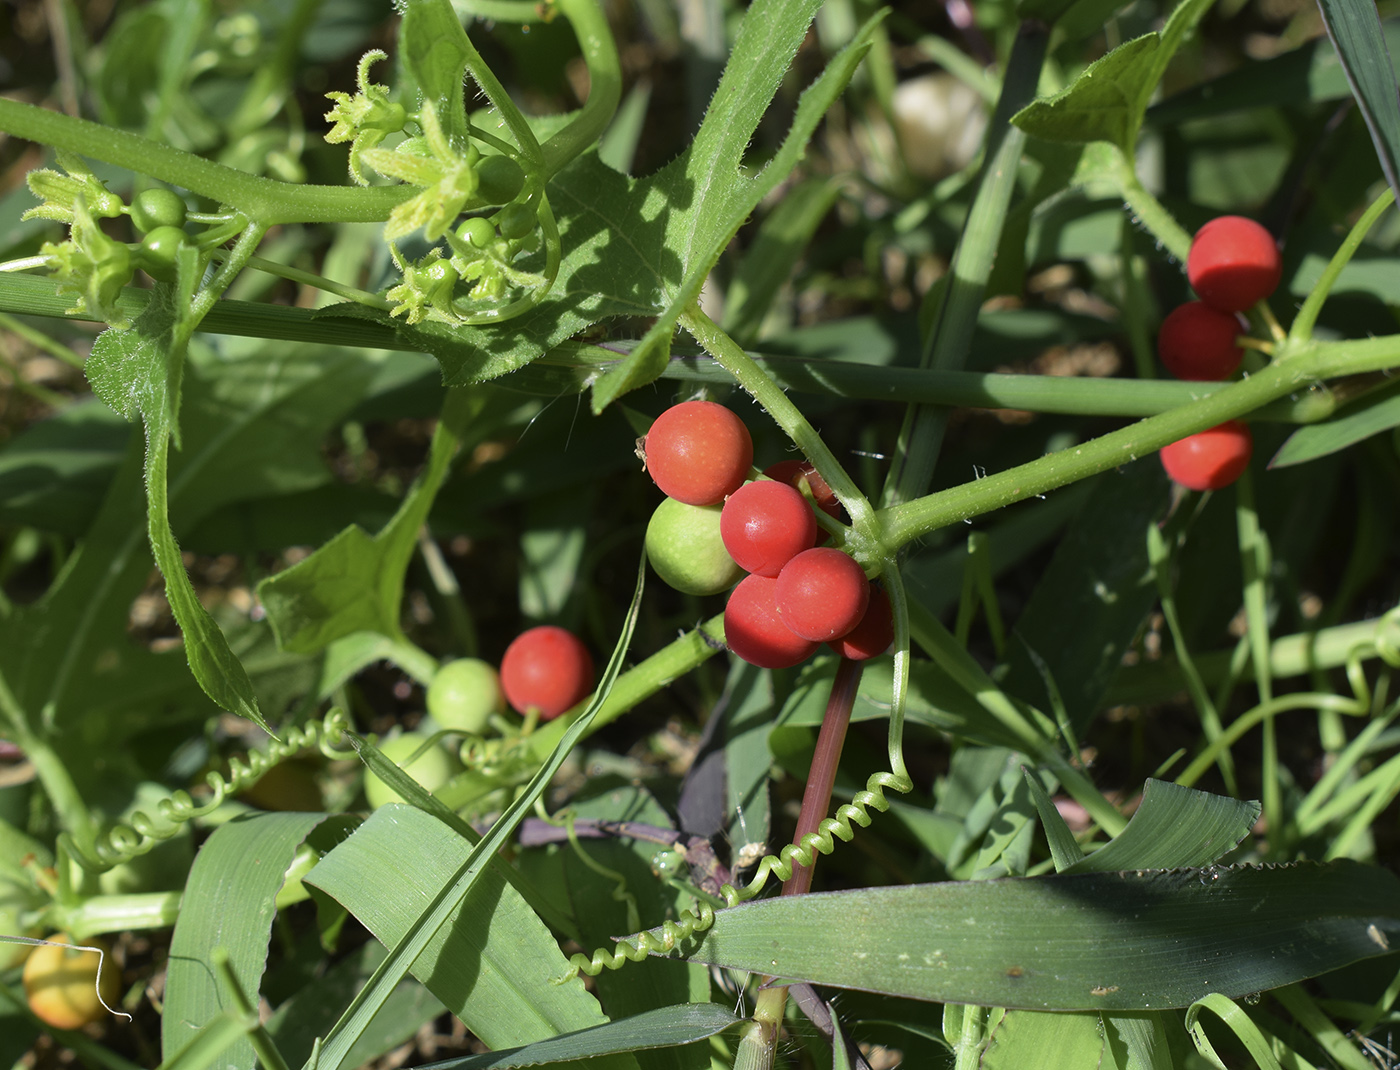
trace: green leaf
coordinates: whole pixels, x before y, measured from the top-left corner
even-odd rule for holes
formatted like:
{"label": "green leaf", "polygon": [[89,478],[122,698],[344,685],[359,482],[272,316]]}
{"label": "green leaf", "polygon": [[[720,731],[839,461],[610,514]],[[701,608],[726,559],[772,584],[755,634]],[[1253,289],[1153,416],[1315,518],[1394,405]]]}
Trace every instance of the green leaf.
{"label": "green leaf", "polygon": [[592,324],[616,316],[656,317],[656,323],[619,366],[593,379],[595,412],[622,393],[654,379],[665,368],[676,321],[696,298],[715,261],[756,205],[792,171],[823,114],[844,88],[869,46],[879,17],[872,19],[802,96],[790,132],[777,153],[755,178],[741,170],[744,152],[820,4],[819,0],[760,0],[749,8],[726,72],[696,139],[681,156],[655,174],[639,180],[622,176],[588,152],[559,173],[548,187],[564,251],[555,286],[540,305],[502,327],[451,328],[423,323],[410,328],[379,312],[338,306],[329,313],[365,318],[395,328],[403,347],[430,352],[441,360],[448,385],[483,381],[522,367]]}
{"label": "green leaf", "polygon": [[[341,1070],[351,1047],[401,979],[434,944],[453,935],[446,925],[484,880],[493,881],[491,862],[510,838],[529,809],[534,806],[577,742],[592,728],[621,671],[634,632],[642,594],[645,560],[639,562],[638,580],[621,633],[593,697],[581,715],[559,733],[540,731],[534,737],[536,745],[549,746],[548,756],[527,785],[475,846],[458,840],[462,861],[448,871],[440,885],[424,887],[418,911],[400,920],[404,930],[379,968],[326,1036],[317,1065],[327,1070]],[[583,993],[582,984],[558,984],[555,988]],[[493,1028],[513,1028],[508,1021],[491,1023]],[[629,1058],[618,1066],[635,1065]],[[367,871],[352,868],[356,874]]]}
{"label": "green leaf", "polygon": [[1246,1011],[1230,999],[1218,993],[1211,993],[1191,1005],[1187,1012],[1185,1023],[1200,1053],[1217,1066],[1223,1066],[1204,1029],[1199,1017],[1202,1011],[1209,1010],[1231,1029],[1253,1057],[1259,1070],[1280,1070],[1280,1064],[1272,1045]]}
{"label": "green leaf", "polygon": [[[567,971],[567,963],[552,935],[515,889],[489,864],[412,965],[414,974],[483,1041],[494,1048],[519,1045],[605,1022],[601,1009],[578,981],[559,986],[552,982]],[[324,857],[306,880],[345,906],[388,948],[398,944],[441,889],[451,882],[472,851],[472,846],[434,818],[415,808],[393,804],[378,809],[354,834]]]}
{"label": "green leaf", "polygon": [[1117,1065],[1128,1070],[1173,1070],[1175,1065],[1164,1025],[1164,1015],[1155,1012],[1147,1014],[1102,1016],[1102,1026],[1105,1039]]}
{"label": "green leaf", "polygon": [[257,591],[282,650],[303,653],[317,653],[333,642],[357,632],[370,631],[395,639],[402,637],[399,621],[405,575],[421,530],[460,443],[455,427],[486,403],[481,392],[457,391],[450,393],[432,439],[427,468],[411,489],[391,521],[374,537],[353,524],[301,562],[261,582]]}
{"label": "green leaf", "polygon": [[1328,35],[1338,54],[1355,98],[1364,117],[1384,173],[1392,190],[1400,194],[1400,93],[1377,7],[1371,0],[1317,0]]}
{"label": "green leaf", "polygon": [[[523,853],[519,864],[538,888],[550,888],[577,925],[576,940],[587,948],[604,945],[617,934],[660,923],[694,904],[691,895],[664,882],[658,875],[656,859],[667,848],[640,836],[630,840],[609,837],[581,840],[579,850],[569,844]],[[702,965],[678,961],[650,963],[645,970],[605,971],[596,978],[596,995],[610,1017],[618,1019],[709,1000],[709,974]],[[574,818],[611,821],[664,830],[672,827],[667,813],[645,789],[606,778],[593,781],[569,806]],[[641,1070],[708,1070],[709,1055],[700,1049],[647,1052],[636,1057]]]}
{"label": "green leaf", "polygon": [[1072,84],[1053,97],[1036,101],[1014,115],[1011,122],[1029,134],[1046,140],[1076,142],[1106,141],[1115,145],[1131,158],[1150,98],[1169,62],[1184,39],[1209,7],[1212,0],[1181,0],[1160,34],[1150,34],[1128,41],[1085,68]]}
{"label": "green leaf", "polygon": [[157,564],[166,580],[166,595],[181,631],[190,668],[203,690],[215,703],[268,729],[245,669],[232,652],[222,631],[200,602],[184,566],[170,523],[167,475],[171,439],[179,440],[179,413],[187,342],[192,328],[190,307],[198,272],[198,253],[187,244],[178,253],[177,280],[173,286],[161,286],[131,330],[106,330],[95,342],[85,370],[96,394],[113,409],[132,420],[139,414],[145,423],[147,440],[145,467],[148,536]]}
{"label": "green leaf", "polygon": [[[298,1066],[310,1056],[315,1038],[324,1035],[386,954],[380,944],[370,941],[354,954],[338,962],[290,998],[279,1004],[267,1027],[280,1052],[291,1066]],[[351,1054],[353,1065],[363,1065],[411,1038],[421,1025],[443,1013],[445,1008],[422,984],[412,979],[404,979],[362,1035]]]}
{"label": "green leaf", "polygon": [[1028,769],[1023,771],[1043,827],[1057,873],[1062,873],[1084,858],[1084,854],[1064,819],[1041,783]]}
{"label": "green leaf", "polygon": [[1030,135],[1048,140],[1078,143],[1103,140],[1131,151],[1138,124],[1152,86],[1143,84],[1162,43],[1157,34],[1148,34],[1123,44],[1088,66],[1070,86],[1050,98],[1035,101],[1013,116],[1012,122]]}
{"label": "green leaf", "polygon": [[202,605],[184,566],[180,551],[170,526],[167,491],[167,472],[170,437],[165,428],[157,426],[147,445],[145,472],[149,499],[148,534],[157,564],[166,580],[166,595],[182,634],[184,649],[192,672],[203,690],[218,706],[248,719],[271,732],[262,715],[250,678],[215,620]]}
{"label": "green leaf", "polygon": [[723,1007],[704,1003],[671,1006],[517,1048],[436,1063],[437,1070],[496,1070],[554,1064],[588,1058],[696,1043],[743,1022]]}
{"label": "green leaf", "polygon": [[680,160],[661,173],[668,178],[670,204],[684,210],[672,213],[666,229],[666,248],[679,253],[683,275],[668,286],[667,301],[657,320],[621,367],[607,373],[594,385],[592,406],[596,413],[620,395],[654,380],[664,369],[670,353],[670,339],[680,315],[700,297],[700,290],[723,249],[758,203],[790,173],[805,152],[806,144],[825,112],[843,91],[870,47],[884,11],[872,16],[801,97],[788,137],[759,175],[750,180],[738,169],[745,149],[820,3],[815,0],[760,0],[749,8],[724,74],[694,142]]}
{"label": "green leaf", "polygon": [[993,1031],[979,1066],[980,1070],[1019,1070],[1030,1066],[1072,1068],[1100,1067],[1104,1042],[1099,1017],[1092,1014],[1049,1014],[1023,1010],[1011,1010],[1006,1012]]}
{"label": "green leaf", "polygon": [[724,909],[687,958],[783,978],[934,1000],[1046,1010],[1144,1010],[1187,1006],[1211,992],[1237,997],[1287,984],[1386,952],[1400,930],[1400,880],[1384,870],[1352,862],[1304,863],[1273,866],[1239,866],[961,882],[784,897]]}
{"label": "green leaf", "polygon": [[1322,423],[1301,427],[1293,432],[1270,461],[1268,467],[1272,469],[1297,465],[1338,452],[1375,435],[1400,425],[1400,389],[1390,388],[1351,407],[1345,415]]}
{"label": "green leaf", "polygon": [[1258,820],[1261,805],[1256,801],[1242,801],[1187,788],[1168,782],[1148,779],[1142,801],[1125,830],[1106,845],[1062,871],[1066,873],[1107,872],[1132,869],[1162,869],[1206,866],[1235,848]]}
{"label": "green leaf", "polygon": [[[184,902],[195,906],[182,911],[172,936],[162,1028],[162,1050],[167,1060],[188,1043],[198,1030],[226,1009],[226,999],[211,964],[211,952],[224,947],[251,1003],[257,1005],[259,981],[265,968],[275,908],[274,900],[298,848],[311,832],[328,819],[341,829],[355,822],[353,818],[301,813],[278,813],[238,818],[218,828],[200,850],[186,883]],[[251,1042],[243,1038],[224,1055],[226,1070],[250,1070],[256,1064]]]}
{"label": "green leaf", "polygon": [[468,143],[469,129],[463,93],[463,83],[469,57],[474,51],[456,14],[446,0],[413,0],[404,5],[399,37],[402,61],[424,95],[432,101],[443,131],[454,145],[464,146]]}
{"label": "green leaf", "polygon": [[89,528],[123,459],[131,433],[130,425],[95,398],[71,405],[14,436],[0,453],[0,519],[13,526],[27,525],[76,538]]}

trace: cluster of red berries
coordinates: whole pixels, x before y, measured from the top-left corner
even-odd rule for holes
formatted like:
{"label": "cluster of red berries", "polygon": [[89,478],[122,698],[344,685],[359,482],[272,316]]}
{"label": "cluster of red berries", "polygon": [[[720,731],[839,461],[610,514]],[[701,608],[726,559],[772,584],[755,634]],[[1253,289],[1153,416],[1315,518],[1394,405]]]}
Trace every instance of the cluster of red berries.
{"label": "cluster of red berries", "polygon": [[[1158,352],[1165,366],[1181,380],[1221,381],[1236,373],[1244,353],[1236,342],[1244,327],[1238,314],[1271,295],[1281,281],[1282,267],[1278,247],[1269,232],[1252,220],[1237,216],[1221,216],[1207,223],[1194,235],[1187,262],[1187,278],[1200,299],[1175,308],[1163,321],[1158,335]],[[1245,470],[1252,454],[1252,437],[1247,424],[1230,421],[1162,448],[1160,456],[1168,475],[1180,485],[1199,491],[1219,489],[1234,482]]]}
{"label": "cluster of red berries", "polygon": [[[662,503],[647,534],[653,564],[668,582],[692,593],[718,593],[746,572],[730,594],[725,613],[725,640],[733,654],[765,669],[791,667],[809,658],[824,641],[844,657],[861,660],[882,653],[892,641],[892,618],[887,596],[867,579],[861,566],[839,549],[817,545],[819,530],[813,506],[839,519],[841,510],[831,489],[806,461],[783,461],[764,471],[767,478],[748,481],[753,460],[752,440],[741,418],[714,402],[692,401],[673,406],[655,420],[641,446],[648,472],[672,504]],[[668,534],[675,527],[670,517],[683,508],[695,511],[680,553],[655,531],[658,517],[664,518]],[[708,558],[705,543],[713,544],[716,530],[723,564],[697,578],[690,564]],[[673,566],[659,556],[681,559]],[[717,518],[712,527],[704,518]]]}

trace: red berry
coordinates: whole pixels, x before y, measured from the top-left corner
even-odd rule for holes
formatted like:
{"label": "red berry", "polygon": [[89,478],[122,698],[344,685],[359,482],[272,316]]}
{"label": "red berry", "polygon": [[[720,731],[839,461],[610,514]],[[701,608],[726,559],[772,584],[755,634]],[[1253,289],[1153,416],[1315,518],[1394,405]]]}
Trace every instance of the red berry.
{"label": "red berry", "polygon": [[581,641],[565,629],[554,626],[541,626],[528,630],[517,637],[506,650],[500,667],[501,687],[511,707],[523,714],[532,707],[538,709],[541,719],[548,720],[558,716],[578,703],[593,690],[594,670],[591,656]]}
{"label": "red berry", "polygon": [[803,551],[786,564],[776,580],[774,603],[783,622],[796,634],[818,642],[831,640],[847,634],[861,622],[869,603],[870,586],[860,565],[847,555],[834,548],[820,547]]}
{"label": "red berry", "polygon": [[764,474],[774,480],[790,485],[802,492],[802,483],[806,483],[810,490],[814,503],[829,515],[838,520],[842,519],[842,510],[839,502],[831,488],[809,461],[796,459],[777,462],[764,470]]}
{"label": "red berry", "polygon": [[1266,229],[1252,220],[1238,216],[1223,216],[1210,221],[1195,234],[1188,256],[1187,271],[1190,284],[1203,301],[1221,312],[1243,311],[1272,294],[1280,282],[1282,270],[1280,253],[1275,241]]}
{"label": "red berry", "polygon": [[827,644],[840,656],[854,660],[864,660],[875,657],[885,652],[893,642],[894,632],[892,609],[888,596],[883,588],[872,585],[867,609],[859,624],[847,634]]}
{"label": "red berry", "polygon": [[751,574],[740,582],[731,593],[725,612],[725,641],[732,653],[753,665],[773,669],[795,666],[811,656],[819,644],[794,634],[781,620],[774,605],[774,591],[778,580]]}
{"label": "red berry", "polygon": [[1163,363],[1178,379],[1197,381],[1216,381],[1226,379],[1234,373],[1242,360],[1243,352],[1236,344],[1236,339],[1243,331],[1234,313],[1221,312],[1200,301],[1192,301],[1175,308],[1162,322],[1158,337],[1158,353]]}
{"label": "red berry", "polygon": [[1248,426],[1238,421],[1227,422],[1173,443],[1160,450],[1161,461],[1169,477],[1177,483],[1189,489],[1199,491],[1220,489],[1234,482],[1248,466],[1252,452],[1252,436]]}
{"label": "red berry", "polygon": [[687,504],[701,506],[719,503],[742,484],[747,477],[753,461],[752,441],[748,429],[736,414],[721,405],[706,401],[690,401],[673,406],[655,420],[644,440],[645,464],[653,479],[665,494]]}
{"label": "red berry", "polygon": [[814,546],[817,533],[816,520],[810,504],[790,485],[770,480],[761,480],[745,484],[727,498],[720,516],[720,532],[725,548],[736,563],[746,571],[766,577],[776,577],[780,571],[795,555]]}

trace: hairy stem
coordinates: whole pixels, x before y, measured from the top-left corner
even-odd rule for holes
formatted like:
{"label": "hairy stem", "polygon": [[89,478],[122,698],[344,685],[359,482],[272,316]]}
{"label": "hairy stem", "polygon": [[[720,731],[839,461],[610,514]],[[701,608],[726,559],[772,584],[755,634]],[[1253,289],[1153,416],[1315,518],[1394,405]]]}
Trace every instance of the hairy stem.
{"label": "hairy stem", "polygon": [[0,129],[14,136],[68,151],[153,177],[238,209],[247,216],[266,225],[297,222],[367,222],[387,220],[394,207],[420,192],[416,187],[345,187],[295,184],[254,176],[131,133],[0,97]]}
{"label": "hairy stem", "polygon": [[1168,444],[1228,420],[1245,416],[1263,405],[1297,390],[1305,390],[1322,377],[1378,370],[1400,363],[1400,337],[1391,337],[1325,344],[1312,343],[1286,347],[1273,364],[1259,373],[1189,405],[1138,422],[1077,447],[1048,455],[1023,465],[901,505],[881,510],[878,519],[888,548],[897,548],[951,523],[963,521],[1136,460]]}
{"label": "hairy stem", "polygon": [[590,78],[588,98],[571,123],[548,140],[542,147],[546,177],[552,177],[571,161],[598,141],[617,109],[621,95],[621,68],[616,46],[605,17],[596,0],[556,0],[558,9],[569,19],[581,48]]}

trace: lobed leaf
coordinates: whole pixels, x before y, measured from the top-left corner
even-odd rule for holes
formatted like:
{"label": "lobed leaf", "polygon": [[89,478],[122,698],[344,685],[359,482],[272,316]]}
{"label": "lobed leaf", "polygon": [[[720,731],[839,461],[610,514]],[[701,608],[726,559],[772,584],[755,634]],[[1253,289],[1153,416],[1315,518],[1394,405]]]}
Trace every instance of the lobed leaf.
{"label": "lobed leaf", "polygon": [[257,591],[282,650],[312,654],[356,632],[371,631],[394,639],[402,636],[399,622],[404,580],[421,529],[446,476],[460,441],[456,426],[467,414],[480,408],[482,400],[462,391],[448,394],[443,416],[434,432],[426,470],[415,483],[388,524],[373,538],[356,525],[346,528],[304,560],[262,582]]}
{"label": "lobed leaf", "polygon": [[1036,101],[1017,113],[1010,121],[1030,135],[1054,141],[1082,142],[1110,141],[1131,158],[1149,101],[1169,62],[1184,39],[1210,6],[1211,0],[1182,0],[1172,13],[1160,34],[1149,34],[1124,43],[1084,69],[1072,84],[1051,98]]}

